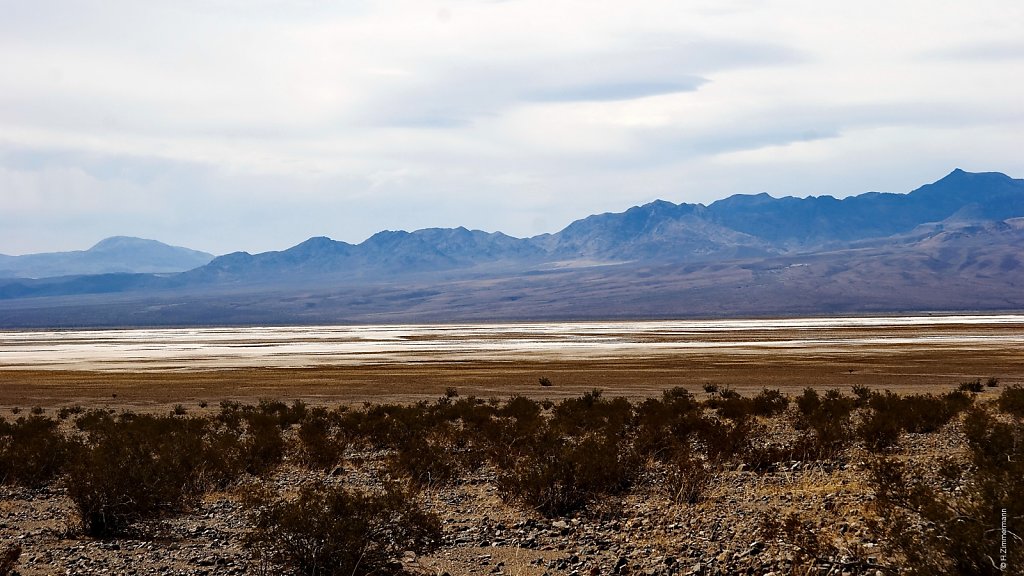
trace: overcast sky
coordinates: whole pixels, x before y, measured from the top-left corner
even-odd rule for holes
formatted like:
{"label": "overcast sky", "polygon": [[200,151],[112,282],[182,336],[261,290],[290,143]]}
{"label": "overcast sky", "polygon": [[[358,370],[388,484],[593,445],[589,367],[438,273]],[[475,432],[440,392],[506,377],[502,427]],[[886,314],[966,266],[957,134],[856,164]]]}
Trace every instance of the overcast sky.
{"label": "overcast sky", "polygon": [[109,235],[140,236],[217,253],[283,249],[316,234],[357,243],[378,230],[462,226],[523,236],[554,231],[587,214],[619,210],[656,199],[706,203],[736,193],[845,196],[868,191],[906,192],[956,169],[1024,174],[1024,3],[1017,0],[860,0],[856,2],[720,0],[298,1],[255,0],[167,1],[0,0],[0,254],[82,249]]}

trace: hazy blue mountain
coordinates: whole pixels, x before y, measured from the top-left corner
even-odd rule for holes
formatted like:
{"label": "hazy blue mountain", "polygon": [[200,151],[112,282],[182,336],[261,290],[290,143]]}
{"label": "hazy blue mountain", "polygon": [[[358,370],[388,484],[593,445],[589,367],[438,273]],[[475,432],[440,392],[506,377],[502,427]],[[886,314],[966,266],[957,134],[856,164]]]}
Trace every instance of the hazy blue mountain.
{"label": "hazy blue mountain", "polygon": [[462,228],[380,232],[356,245],[317,236],[280,252],[226,254],[198,268],[176,274],[112,274],[0,281],[0,326],[369,322],[814,314],[930,310],[1024,310],[1024,182],[996,173],[974,174],[958,171],[907,194],[869,193],[840,200],[831,197],[775,198],[765,194],[730,197],[707,206],[656,201],[618,213],[597,214],[574,222],[558,232],[524,239]]}
{"label": "hazy blue mountain", "polygon": [[287,250],[252,255],[244,252],[234,253],[216,258],[207,265],[188,274],[191,278],[207,281],[237,281],[241,280],[267,282],[277,279],[285,283],[304,277],[333,277],[339,280],[351,280],[416,273],[431,273],[479,266],[484,268],[507,267],[541,258],[545,253],[528,240],[514,238],[501,233],[489,233],[460,227],[453,229],[431,228],[413,232],[397,231],[381,231],[357,245],[320,237],[312,238]]}
{"label": "hazy blue mountain", "polygon": [[32,254],[17,256],[0,255],[0,277],[38,278],[77,275],[124,273],[170,273],[186,271],[207,264],[213,259],[213,255],[204,252],[168,245],[157,241],[130,237],[118,236],[105,239],[87,250]]}
{"label": "hazy blue mountain", "polygon": [[550,258],[561,260],[588,259],[611,261],[655,260],[685,261],[756,256],[765,256],[777,252],[769,244],[752,236],[726,228],[707,219],[707,210],[703,205],[679,204],[660,200],[619,213],[608,213],[591,216],[574,222],[556,234],[534,237],[534,242],[545,248]]}
{"label": "hazy blue mountain", "polygon": [[923,186],[908,194],[868,193],[839,200],[829,196],[801,198],[788,197],[777,199],[766,194],[733,196],[713,203],[707,209],[709,219],[724,226],[759,238],[782,248],[796,248],[894,235],[906,232],[921,224],[945,220],[958,214],[976,219],[1000,220],[1024,215],[1024,180],[1014,179],[1000,173],[970,173],[957,169],[937,182]]}
{"label": "hazy blue mountain", "polygon": [[220,257],[191,275],[209,279],[290,282],[302,277],[333,276],[351,279],[389,277],[409,273],[426,274],[465,270],[528,270],[544,263],[688,262],[756,258],[797,253],[827,247],[832,250],[855,242],[907,233],[924,224],[950,220],[997,220],[1024,215],[1024,182],[997,173],[971,174],[958,169],[939,181],[907,194],[868,193],[840,200],[827,196],[803,198],[774,198],[766,194],[733,196],[710,205],[675,203],[659,200],[621,212],[593,215],[573,222],[559,232],[524,239],[474,230],[433,228],[414,231],[381,231],[357,245],[316,237],[287,250],[253,255],[238,253]]}

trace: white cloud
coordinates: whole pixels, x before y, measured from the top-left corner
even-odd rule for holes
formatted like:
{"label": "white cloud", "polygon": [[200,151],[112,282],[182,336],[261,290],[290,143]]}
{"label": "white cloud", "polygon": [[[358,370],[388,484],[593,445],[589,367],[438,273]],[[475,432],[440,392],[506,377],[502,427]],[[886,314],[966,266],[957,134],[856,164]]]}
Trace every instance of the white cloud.
{"label": "white cloud", "polygon": [[523,235],[555,230],[577,217],[662,197],[675,201],[708,201],[732,193],[767,191],[774,194],[855,193],[872,189],[902,191],[939,177],[957,165],[1024,175],[1024,120],[1019,102],[1024,101],[1024,5],[1010,0],[982,0],[972,3],[867,0],[849,5],[798,0],[588,2],[525,0],[494,2],[468,0],[372,2],[199,1],[157,2],[42,0],[30,3],[0,0],[0,198],[4,209],[0,253],[87,246],[104,235],[134,233],[214,251],[281,248],[317,233],[357,242],[379,229],[463,225]]}

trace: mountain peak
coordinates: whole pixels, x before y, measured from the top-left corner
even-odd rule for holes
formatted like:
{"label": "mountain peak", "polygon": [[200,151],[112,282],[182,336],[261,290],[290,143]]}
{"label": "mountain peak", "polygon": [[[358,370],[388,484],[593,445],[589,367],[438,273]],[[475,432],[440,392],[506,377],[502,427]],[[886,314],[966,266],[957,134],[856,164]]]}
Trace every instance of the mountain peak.
{"label": "mountain peak", "polygon": [[948,184],[974,182],[995,182],[1010,181],[1014,180],[1002,172],[969,172],[960,168],[956,168],[944,177],[933,184]]}
{"label": "mountain peak", "polygon": [[87,250],[33,254],[14,257],[6,263],[4,272],[14,277],[37,278],[77,275],[120,273],[169,273],[180,272],[208,264],[214,256],[204,252],[173,246],[154,240],[125,236],[113,236],[100,241]]}
{"label": "mountain peak", "polygon": [[128,248],[151,247],[157,245],[165,245],[155,240],[146,239],[128,236],[113,236],[101,240],[87,250],[90,251],[104,251],[124,249]]}

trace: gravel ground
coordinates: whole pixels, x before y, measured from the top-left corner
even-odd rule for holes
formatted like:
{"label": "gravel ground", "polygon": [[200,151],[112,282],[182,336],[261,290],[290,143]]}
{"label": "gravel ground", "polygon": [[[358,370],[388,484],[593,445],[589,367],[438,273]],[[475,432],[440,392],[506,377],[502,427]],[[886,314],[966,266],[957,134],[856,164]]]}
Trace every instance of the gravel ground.
{"label": "gravel ground", "polygon": [[[566,575],[619,574],[665,575],[684,574],[898,574],[893,558],[887,558],[870,529],[873,495],[868,483],[867,453],[854,446],[834,462],[784,462],[767,472],[752,472],[737,464],[717,471],[697,504],[675,503],[667,496],[657,469],[652,470],[627,496],[604,499],[580,514],[550,520],[521,505],[502,501],[495,485],[493,468],[481,467],[455,485],[425,489],[418,497],[442,518],[444,534],[437,551],[420,557],[408,551],[401,560],[409,574]],[[137,536],[100,540],[81,536],[74,525],[74,507],[60,487],[35,490],[0,485],[0,541],[23,546],[17,570],[22,575],[78,574],[200,575],[223,574],[278,574],[278,569],[259,565],[241,542],[249,521],[238,489],[208,494],[197,508],[184,515],[142,528]],[[285,491],[312,480],[371,488],[379,471],[381,453],[348,454],[352,458],[332,473],[315,473],[287,463],[266,481]],[[897,456],[910,462],[927,477],[940,458],[962,454],[964,447],[956,420],[935,435],[903,435]],[[798,547],[765,528],[766,520],[781,519],[795,512],[811,535],[827,545],[818,557],[807,558]],[[782,421],[765,421],[768,439],[783,442],[793,433]]]}

